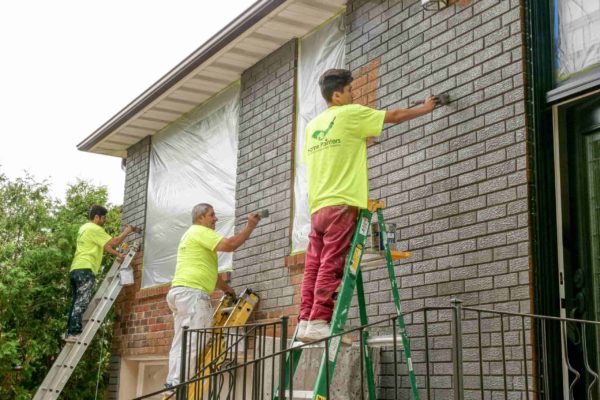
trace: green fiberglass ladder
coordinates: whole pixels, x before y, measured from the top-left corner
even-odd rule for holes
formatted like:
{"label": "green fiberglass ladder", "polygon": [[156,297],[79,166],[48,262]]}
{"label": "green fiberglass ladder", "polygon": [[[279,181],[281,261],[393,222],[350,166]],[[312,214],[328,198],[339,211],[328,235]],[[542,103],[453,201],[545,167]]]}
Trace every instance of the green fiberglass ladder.
{"label": "green fiberglass ladder", "polygon": [[84,327],[77,341],[73,343],[66,343],[61,352],[55,361],[32,400],[53,400],[57,399],[98,330],[102,324],[122,288],[134,283],[133,270],[130,265],[140,246],[136,242],[128,250],[123,262],[115,261],[88,306],[83,316]]}
{"label": "green fiberglass ladder", "polygon": [[[413,367],[409,340],[406,332],[394,270],[394,260],[410,257],[410,253],[406,252],[392,251],[388,242],[383,215],[384,202],[379,200],[369,200],[367,208],[360,211],[356,228],[346,262],[343,279],[331,322],[330,336],[342,333],[347,320],[355,287],[357,291],[360,325],[368,325],[361,267],[362,262],[366,239],[373,214],[377,212],[380,242],[384,247],[383,253],[386,262],[398,321],[398,330],[405,355],[413,400],[420,400],[417,387],[415,373]],[[296,348],[295,343],[291,353],[292,361],[288,352],[285,364],[285,387],[280,392],[279,387],[274,393],[273,400],[282,400],[280,393],[289,399],[301,398],[311,398],[315,400],[328,400],[328,383],[332,381],[337,358],[340,348],[341,336],[336,336],[329,341],[328,352],[324,352],[313,393],[290,391],[290,381],[293,377],[300,360],[303,347]],[[366,370],[369,400],[376,400],[374,372],[369,347],[368,332],[364,331],[362,343],[361,341],[364,366]],[[298,330],[298,328],[292,338],[294,344]]]}

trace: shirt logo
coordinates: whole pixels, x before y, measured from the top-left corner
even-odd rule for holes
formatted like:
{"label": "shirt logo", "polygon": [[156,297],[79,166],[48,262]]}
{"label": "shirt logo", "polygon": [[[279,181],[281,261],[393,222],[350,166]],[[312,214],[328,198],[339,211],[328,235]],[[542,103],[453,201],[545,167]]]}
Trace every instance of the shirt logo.
{"label": "shirt logo", "polygon": [[337,117],[334,117],[327,128],[324,130],[317,130],[312,133],[312,138],[318,140],[323,140],[334,125],[335,119]]}

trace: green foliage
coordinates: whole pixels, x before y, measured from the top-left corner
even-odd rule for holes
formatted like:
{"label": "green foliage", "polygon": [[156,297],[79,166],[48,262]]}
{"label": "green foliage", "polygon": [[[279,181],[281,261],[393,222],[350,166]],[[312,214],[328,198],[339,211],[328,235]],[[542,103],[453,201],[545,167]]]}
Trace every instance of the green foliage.
{"label": "green foliage", "polygon": [[[87,212],[90,204],[107,204],[106,187],[96,187],[84,181],[80,181],[69,187],[64,203],[49,197],[49,187],[47,182],[36,182],[32,176],[11,180],[0,172],[0,270],[0,399],[31,399],[64,344],[61,337],[66,330],[66,319],[71,300],[69,281],[69,268],[75,249],[76,237],[79,226],[87,221]],[[107,384],[113,316],[109,316],[72,376],[60,399],[72,400],[90,399],[95,397],[97,380],[100,373],[98,398],[102,398],[102,393]],[[109,211],[105,228],[112,235],[117,235],[121,222],[121,208],[106,205]],[[102,264],[109,267],[113,260],[105,257]],[[103,276],[97,276],[97,283],[101,282]]]}

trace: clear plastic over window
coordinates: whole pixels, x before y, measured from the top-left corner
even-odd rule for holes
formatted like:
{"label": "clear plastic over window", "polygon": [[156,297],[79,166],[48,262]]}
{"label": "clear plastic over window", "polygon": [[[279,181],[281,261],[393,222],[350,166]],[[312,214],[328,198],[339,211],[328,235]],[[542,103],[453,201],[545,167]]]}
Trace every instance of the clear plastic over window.
{"label": "clear plastic over window", "polygon": [[[211,101],[187,114],[168,126],[153,137],[150,155],[142,284],[143,288],[171,282],[175,269],[178,245],[182,235],[192,223],[192,207],[200,202],[212,204],[218,219],[215,230],[223,236],[231,236],[234,231],[236,174],[238,139],[239,85],[234,85]],[[231,253],[219,253],[219,272],[231,270],[232,262]]]}
{"label": "clear plastic over window", "polygon": [[596,67],[600,67],[600,0],[555,0],[556,79],[560,82]]}
{"label": "clear plastic over window", "polygon": [[309,121],[327,108],[326,101],[322,98],[318,84],[318,78],[326,70],[332,68],[344,68],[345,62],[345,38],[344,23],[341,16],[332,20],[316,31],[301,39],[300,43],[298,69],[298,107],[296,124],[294,178],[294,200],[292,242],[292,254],[305,250],[308,244],[308,235],[310,231],[310,216],[308,203],[306,170],[301,160],[301,155],[305,140],[305,128]]}

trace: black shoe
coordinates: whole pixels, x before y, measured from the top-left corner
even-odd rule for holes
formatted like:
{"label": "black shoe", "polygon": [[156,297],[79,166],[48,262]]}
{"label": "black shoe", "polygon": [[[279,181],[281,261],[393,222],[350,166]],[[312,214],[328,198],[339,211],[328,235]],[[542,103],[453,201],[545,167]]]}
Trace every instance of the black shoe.
{"label": "black shoe", "polygon": [[170,389],[163,392],[164,398],[169,398],[175,394],[176,392],[172,384],[168,383],[165,383],[164,385],[164,389]]}

